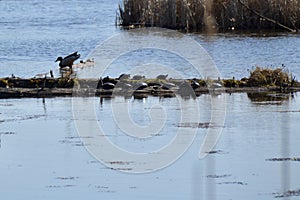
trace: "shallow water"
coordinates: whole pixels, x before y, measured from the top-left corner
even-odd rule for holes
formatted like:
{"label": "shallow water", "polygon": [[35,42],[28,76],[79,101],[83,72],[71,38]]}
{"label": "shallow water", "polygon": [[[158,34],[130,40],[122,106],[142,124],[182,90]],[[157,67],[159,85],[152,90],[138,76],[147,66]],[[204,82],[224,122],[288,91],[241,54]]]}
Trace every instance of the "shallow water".
{"label": "shallow water", "polygon": [[[115,14],[118,1],[88,1],[84,0],[68,1],[47,1],[29,0],[25,2],[17,0],[1,0],[0,5],[1,14],[0,19],[0,77],[10,76],[11,74],[22,77],[32,77],[37,74],[46,73],[51,69],[59,76],[58,64],[54,62],[58,56],[64,56],[75,51],[79,51],[82,59],[87,59],[92,51],[100,44],[113,36],[124,32],[115,26],[116,15]],[[214,60],[223,78],[229,78],[233,76],[240,78],[250,75],[247,70],[257,65],[262,66],[270,66],[277,67],[283,64],[292,72],[299,77],[300,34],[280,34],[267,37],[263,34],[259,35],[249,34],[233,34],[230,33],[208,36],[201,34],[191,34],[190,36],[202,46]],[[188,68],[184,68],[179,64],[170,60],[174,59],[167,54],[161,54],[161,51],[156,51],[151,55],[157,59],[152,62],[162,64],[167,64],[172,68],[183,73],[189,77],[194,77],[195,73]],[[149,59],[149,51],[142,51],[138,53],[129,55],[129,61],[125,59],[119,63],[124,66],[119,67],[121,72],[127,72],[127,65],[133,64],[136,65],[142,64],[151,65],[151,62],[144,59]],[[112,47],[107,51],[114,51],[123,45],[121,41],[117,46]],[[105,74],[106,75],[117,76],[120,74]],[[188,50],[190,46],[183,47]],[[143,63],[139,63],[142,59]]]}
{"label": "shallow water", "polygon": [[0,5],[1,14],[0,19],[0,77],[7,76],[12,74],[23,77],[31,77],[37,74],[49,72],[50,68],[58,74],[57,68],[58,64],[54,62],[58,56],[64,56],[75,51],[79,51],[84,59],[91,50],[100,42],[104,40],[112,34],[119,32],[115,26],[115,10],[117,7],[116,1],[95,0],[91,1],[81,0],[72,1],[70,0],[62,1],[54,0],[48,1],[30,0],[25,2],[17,0],[1,0]]}
{"label": "shallow water", "polygon": [[[1,141],[0,158],[1,178],[0,185],[2,198],[9,199],[31,199],[35,198],[52,199],[80,199],[84,198],[95,199],[101,198],[118,199],[243,199],[271,199],[284,192],[298,189],[299,183],[299,161],[267,161],[273,158],[290,158],[299,157],[299,100],[298,96],[275,97],[268,99],[255,98],[250,94],[226,94],[226,120],[222,130],[222,135],[215,148],[205,159],[198,159],[198,155],[201,144],[208,129],[204,127],[197,130],[196,138],[190,148],[175,162],[169,166],[152,173],[140,174],[131,174],[130,168],[122,172],[108,168],[103,164],[95,159],[85,148],[84,139],[76,131],[75,125],[81,118],[88,122],[95,120],[90,116],[86,116],[84,110],[80,116],[72,114],[72,98],[34,99],[9,99],[0,101]],[[99,99],[94,97],[96,118],[109,140],[116,145],[133,152],[150,152],[160,148],[174,138],[180,119],[180,110],[177,98],[159,99],[155,97],[151,97],[144,99],[125,99],[121,96],[114,99]],[[112,114],[112,105],[129,105],[129,114],[134,122],[143,126],[149,124],[149,111],[159,104],[163,107],[167,116],[163,129],[153,137],[146,139],[134,138],[124,134],[118,127]],[[197,98],[200,106],[200,123],[210,122],[211,109],[209,105],[212,97],[208,95],[203,95]],[[190,105],[193,100],[185,100],[185,105]],[[187,126],[185,130],[196,128]]]}
{"label": "shallow water", "polygon": [[[197,98],[199,105],[199,120],[193,117],[183,122],[180,115],[185,111],[195,113],[194,106],[195,100],[186,99],[182,107],[178,98],[163,98],[151,97],[140,99],[118,97],[114,99],[84,98],[0,99],[0,178],[0,194],[3,199],[136,199],[273,199],[290,190],[299,191],[299,160],[294,158],[299,158],[299,94],[278,95],[274,94],[260,95],[242,93],[229,95],[215,96],[203,95]],[[119,33],[123,36],[132,34],[115,27],[115,11],[117,7],[117,1],[95,0],[40,1],[0,0],[0,77],[13,75],[23,77],[29,77],[52,70],[59,76],[58,65],[53,61],[59,56],[63,56],[78,50],[84,60],[88,58],[98,44]],[[300,38],[299,34],[284,34],[268,37],[261,35],[228,33],[209,36],[201,34],[188,34],[203,47],[213,59],[221,76],[226,78],[247,76],[254,65],[266,66],[280,66],[284,63],[297,78],[300,72]],[[91,132],[92,124],[98,123],[113,144],[132,152],[147,153],[160,149],[174,139],[177,130],[181,128],[187,132],[196,132],[195,140],[184,154],[170,166],[151,173],[141,174],[131,174],[134,167],[146,164],[116,160],[106,164],[99,161],[85,148],[92,144],[84,143],[92,138],[82,136],[78,130],[79,121],[89,124],[86,128]],[[185,59],[160,49],[153,50],[148,48],[129,52],[121,55],[112,64],[110,70],[103,75],[117,76],[139,65],[137,72],[153,76],[165,72],[160,68],[166,66],[186,77],[195,77],[195,72]],[[152,129],[148,138],[137,138],[126,135],[116,122],[120,119],[125,119],[128,105],[130,120],[142,128],[151,124],[151,115],[162,126],[160,130]],[[222,129],[222,134],[216,146],[205,159],[198,159],[200,149],[209,128],[211,130]],[[225,123],[221,125],[211,124],[212,100],[219,101],[226,97]],[[155,36],[158,42],[170,41],[175,47],[179,42],[188,53],[193,51],[189,45],[184,46],[179,37]],[[76,102],[84,103],[90,101],[94,103],[94,119],[87,111],[87,104],[79,108],[79,115],[74,115],[74,106]],[[122,41],[107,49],[111,54],[124,45]],[[113,116],[112,108],[124,108],[123,112],[116,112]],[[123,167],[123,172],[108,168],[112,166]],[[138,44],[140,38],[132,37],[131,40]],[[190,144],[184,139],[179,145]],[[298,199],[296,191],[291,199]],[[89,70],[84,68],[79,74]],[[279,161],[285,158],[290,158],[284,161]]]}
{"label": "shallow water", "polygon": [[196,39],[210,54],[213,58],[223,77],[229,78],[233,76],[237,78],[248,77],[249,73],[248,70],[252,70],[255,66],[272,67],[279,67],[283,64],[287,67],[289,71],[299,78],[300,72],[299,62],[300,60],[300,49],[297,44],[300,44],[300,35],[286,34],[270,36],[271,37],[264,37],[264,34],[242,34],[240,35],[224,34],[222,35],[217,35],[208,37],[201,35],[196,37]]}

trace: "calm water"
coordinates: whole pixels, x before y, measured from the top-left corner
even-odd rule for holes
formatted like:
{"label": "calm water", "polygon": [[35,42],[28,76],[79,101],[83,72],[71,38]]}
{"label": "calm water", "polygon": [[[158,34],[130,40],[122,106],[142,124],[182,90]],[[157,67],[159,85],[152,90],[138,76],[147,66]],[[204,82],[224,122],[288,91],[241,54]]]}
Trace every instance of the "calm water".
{"label": "calm water", "polygon": [[[9,76],[12,74],[23,77],[31,77],[37,74],[48,72],[51,69],[58,74],[57,63],[54,62],[58,56],[64,56],[72,52],[77,51],[81,53],[83,59],[88,58],[89,53],[99,44],[103,42],[112,36],[122,32],[119,28],[115,26],[115,13],[118,6],[116,0],[111,1],[101,0],[77,0],[73,1],[69,0],[60,1],[56,0],[29,0],[25,2],[17,0],[1,0],[0,5],[1,14],[0,19],[0,77]],[[195,35],[191,35],[211,55],[223,77],[230,78],[234,75],[239,78],[249,75],[247,70],[257,65],[262,66],[280,66],[284,63],[296,76],[300,76],[300,69],[299,65],[300,55],[300,35],[290,35],[286,34],[270,37],[259,37],[247,34],[241,35],[224,34],[215,36]],[[159,57],[161,52],[153,55],[163,62],[170,61],[170,57]],[[193,78],[189,68],[185,69],[178,68],[175,64],[174,67]],[[130,60],[139,60],[141,54],[130,55]],[[150,52],[144,51],[141,56],[146,56]],[[113,51],[117,47],[112,47]],[[121,47],[122,43],[117,45]]]}
{"label": "calm water", "polygon": [[[202,160],[198,159],[199,150],[204,137],[207,132],[207,128],[203,127],[197,130],[196,138],[191,146],[185,154],[173,164],[168,167],[152,173],[136,175],[117,171],[107,168],[86,151],[80,138],[75,129],[75,123],[82,119],[89,123],[94,120],[83,111],[81,116],[74,117],[72,113],[72,98],[4,100],[0,101],[1,111],[1,147],[0,151],[1,159],[1,178],[0,185],[2,198],[9,199],[33,199],[37,198],[50,199],[80,199],[84,198],[95,199],[101,198],[112,199],[259,199],[272,199],[277,195],[290,189],[298,189],[299,183],[299,161],[275,162],[266,160],[273,158],[299,157],[299,105],[300,100],[298,96],[292,97],[259,99],[247,94],[226,94],[227,102],[226,120],[223,129],[222,135],[215,149],[216,153],[210,155]],[[141,152],[149,152],[159,148],[173,138],[181,120],[173,115],[180,115],[177,98],[161,99],[151,97],[144,99],[126,99],[119,97],[115,99],[104,99],[101,104],[99,99],[95,97],[95,110],[98,122],[103,128],[106,135],[114,144],[130,151]],[[146,139],[135,139],[126,135],[116,126],[115,119],[112,115],[112,104],[130,105],[129,112],[135,122],[140,125],[149,124],[148,111],[159,103],[163,106],[167,114],[165,126],[156,136]],[[212,96],[204,95],[197,98],[200,105],[200,123],[209,122],[211,109],[209,105]],[[189,99],[185,102],[188,106],[193,100]],[[196,129],[191,126],[186,129]]]}
{"label": "calm water", "polygon": [[[152,97],[141,99],[125,99],[121,97],[101,100],[97,98],[77,99],[68,98],[38,99],[0,99],[0,136],[1,140],[0,157],[0,196],[5,199],[169,199],[272,199],[289,190],[300,190],[299,161],[268,161],[273,158],[299,158],[299,114],[300,100],[297,94],[278,97],[273,94],[262,97],[244,93],[230,95],[216,96],[202,95],[196,99],[199,105],[199,119],[189,119],[190,124],[182,124],[180,116],[183,110],[193,109],[194,99],[185,100],[184,107],[180,106],[176,98],[161,99]],[[120,33],[130,35],[115,26],[115,12],[118,1],[90,0],[41,1],[37,0],[20,1],[16,0],[0,0],[0,77],[11,76],[30,77],[53,69],[57,77],[59,73],[55,58],[78,50],[84,60],[89,57],[97,45]],[[256,65],[265,66],[280,66],[284,63],[299,80],[300,72],[300,35],[285,34],[268,37],[246,34],[222,34],[210,36],[198,34],[190,34],[211,56],[222,77],[229,78],[233,76],[240,78],[249,75],[247,70]],[[195,140],[181,158],[168,167],[152,173],[142,174],[131,174],[110,169],[97,160],[85,147],[85,138],[78,134],[76,127],[81,120],[87,123],[98,123],[112,143],[129,151],[145,153],[159,149],[174,139],[176,131],[182,126],[187,132],[196,131]],[[182,73],[185,77],[195,77],[195,72],[186,64],[186,60],[162,50],[147,49],[142,51],[137,50],[121,55],[104,74],[114,76],[128,71],[132,67],[139,66],[138,72],[143,73],[143,69],[153,76],[163,72],[154,63],[158,63],[163,66],[172,66],[174,71]],[[206,159],[199,160],[198,156],[201,145],[208,130],[212,112],[211,100],[219,101],[226,96],[226,113],[224,125],[210,128],[222,128],[222,135],[213,152]],[[154,110],[153,117],[164,124],[153,137],[143,139],[125,135],[115,120],[125,114],[113,115],[112,109],[116,106],[120,108],[127,105],[132,122],[144,127],[151,123],[150,111]],[[95,103],[94,112],[96,119],[91,118],[86,112],[86,107],[82,107],[82,115],[74,115],[72,106],[76,101],[87,102],[92,99]],[[161,44],[166,40],[176,42],[178,38],[166,36],[154,36]],[[120,42],[107,48],[107,52],[113,52],[120,47],[124,47],[124,43]],[[134,36],[131,40],[137,44],[141,41]],[[184,49],[194,51],[187,45]],[[143,163],[128,163],[134,166]],[[83,73],[89,69],[83,69],[78,73]],[[124,164],[118,161],[114,164]],[[296,196],[289,199],[300,198]],[[199,125],[199,129],[194,128]]]}

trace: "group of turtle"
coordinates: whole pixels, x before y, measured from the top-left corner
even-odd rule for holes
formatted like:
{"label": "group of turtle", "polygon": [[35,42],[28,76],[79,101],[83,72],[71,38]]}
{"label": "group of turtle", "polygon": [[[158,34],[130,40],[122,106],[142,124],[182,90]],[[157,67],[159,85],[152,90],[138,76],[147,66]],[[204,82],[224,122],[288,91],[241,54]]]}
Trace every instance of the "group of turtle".
{"label": "group of turtle", "polygon": [[100,79],[98,83],[97,88],[98,89],[110,90],[115,88],[126,89],[139,90],[143,90],[150,87],[153,89],[159,89],[157,88],[165,89],[169,89],[173,87],[176,87],[176,85],[167,81],[166,80],[166,79],[168,75],[161,75],[157,76],[156,80],[150,82],[146,80],[145,76],[139,75],[135,75],[131,78],[130,74],[122,74],[117,78],[111,78],[108,76],[104,78],[100,78]]}
{"label": "group of turtle", "polygon": [[[168,81],[167,80],[168,75],[159,75],[156,77],[156,81],[150,82],[143,81],[145,78],[145,76],[139,75],[134,75],[131,79],[130,74],[122,74],[117,78],[109,78],[111,77],[100,78],[99,83],[98,81],[97,89],[111,90],[115,88],[128,89],[139,90],[143,90],[147,88],[168,90],[173,88],[177,86],[179,87],[179,90],[181,90],[185,91],[190,88],[194,90],[202,86],[196,80],[192,80],[189,82],[181,82],[178,86],[173,83]],[[58,57],[55,62],[59,61],[59,66],[62,70],[63,69],[67,68],[72,69],[73,64],[76,60],[80,58],[80,54],[77,53],[79,52],[75,52],[71,54],[63,58],[64,57]]]}

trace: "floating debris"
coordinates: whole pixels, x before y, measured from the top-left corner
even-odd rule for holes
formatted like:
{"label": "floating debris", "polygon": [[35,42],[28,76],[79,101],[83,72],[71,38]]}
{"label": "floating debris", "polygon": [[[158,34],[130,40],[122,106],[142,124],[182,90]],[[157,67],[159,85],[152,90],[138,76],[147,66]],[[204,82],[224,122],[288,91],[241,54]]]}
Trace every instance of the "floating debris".
{"label": "floating debris", "polygon": [[0,132],[0,135],[3,135],[1,134],[6,135],[13,135],[17,133],[13,132]]}
{"label": "floating debris", "polygon": [[50,185],[45,187],[50,188],[65,188],[70,187],[74,187],[77,185],[72,185],[68,184],[66,185]]}
{"label": "floating debris", "polygon": [[81,139],[88,138],[94,138],[90,136],[83,137],[79,136],[69,136],[67,137],[66,137],[62,140],[59,141],[59,143],[64,144],[69,144],[73,146],[88,146],[91,144],[85,144],[84,141],[83,143]]}
{"label": "floating debris", "polygon": [[275,198],[279,198],[292,197],[300,196],[300,189],[296,190],[289,190],[281,194],[279,193],[273,193],[274,196],[275,194]]}
{"label": "floating debris", "polygon": [[55,185],[50,185],[45,187],[49,188],[61,188],[63,186]]}
{"label": "floating debris", "polygon": [[211,128],[216,128],[221,126],[214,124],[210,122],[199,123],[195,122],[188,122],[186,123],[180,123],[176,126],[178,127],[189,128],[200,128],[204,129]]}
{"label": "floating debris", "polygon": [[277,111],[280,113],[296,113],[300,112],[300,110],[292,110],[288,111],[290,110],[286,110],[284,111]]}
{"label": "floating debris", "polygon": [[63,187],[75,187],[77,185],[73,185],[67,184],[68,185],[63,185]]}
{"label": "floating debris", "polygon": [[23,121],[28,120],[37,119],[47,116],[45,115],[27,115],[25,116],[15,116],[15,118],[10,119],[0,120],[0,123],[3,122],[1,123],[6,122],[12,122]]}
{"label": "floating debris", "polygon": [[221,150],[213,150],[205,153],[212,154],[223,154],[227,153]]}
{"label": "floating debris", "polygon": [[280,162],[287,161],[296,161],[300,162],[300,158],[273,158],[269,159],[266,159],[266,161]]}
{"label": "floating debris", "polygon": [[95,187],[98,191],[99,192],[110,193],[114,193],[117,191],[112,190],[107,186],[96,185]]}
{"label": "floating debris", "polygon": [[131,171],[134,169],[132,168],[110,168],[111,170],[122,171]]}
{"label": "floating debris", "polygon": [[64,180],[72,180],[79,179],[79,177],[75,177],[71,176],[72,177],[58,177],[55,179]]}
{"label": "floating debris", "polygon": [[0,104],[0,106],[13,106],[13,104],[6,103],[4,104]]}
{"label": "floating debris", "polygon": [[134,169],[130,167],[134,162],[122,161],[108,161],[110,162],[106,162],[111,165],[115,165],[115,166],[108,168],[110,169],[120,171],[131,171]]}
{"label": "floating debris", "polygon": [[236,181],[232,182],[221,182],[216,184],[221,184],[219,185],[223,184],[227,185],[231,184],[240,185],[249,185],[247,183],[239,182]]}
{"label": "floating debris", "polygon": [[108,162],[109,164],[114,165],[128,165],[134,163],[132,162],[118,161],[112,161]]}
{"label": "floating debris", "polygon": [[73,141],[65,139],[66,140],[60,140],[59,142],[62,144],[69,144],[73,146],[81,146],[79,147],[84,146],[89,146],[89,144],[85,144],[81,141]]}
{"label": "floating debris", "polygon": [[226,175],[208,175],[207,178],[215,178],[213,179],[224,178],[230,177],[233,175],[229,174],[224,174]]}
{"label": "floating debris", "polygon": [[191,123],[187,122],[189,123],[180,123],[179,122],[178,127],[189,128],[207,128],[211,127],[211,123],[209,122],[201,123],[197,123],[189,122]]}

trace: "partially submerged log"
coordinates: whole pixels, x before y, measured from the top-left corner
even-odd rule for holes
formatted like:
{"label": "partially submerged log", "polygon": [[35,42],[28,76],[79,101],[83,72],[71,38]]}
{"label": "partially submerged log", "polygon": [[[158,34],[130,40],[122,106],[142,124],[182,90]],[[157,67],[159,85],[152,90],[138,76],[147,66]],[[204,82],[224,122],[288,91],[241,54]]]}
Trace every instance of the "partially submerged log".
{"label": "partially submerged log", "polygon": [[15,88],[72,88],[74,85],[74,80],[76,79],[70,78],[47,78],[49,77],[41,78],[33,78],[27,79],[15,77],[9,77],[5,78],[1,78],[0,81],[0,87]]}
{"label": "partially submerged log", "polygon": [[286,69],[284,65],[282,67],[274,69],[256,67],[250,74],[249,78],[243,78],[237,81],[234,77],[231,79],[218,80],[202,79],[168,79],[159,77],[155,79],[147,79],[143,76],[139,79],[134,78],[130,79],[130,76],[121,76],[117,78],[112,78],[108,77],[97,79],[82,79],[66,77],[60,78],[34,78],[26,79],[14,77],[0,78],[0,98],[12,98],[35,97],[39,98],[44,97],[73,96],[100,96],[111,97],[116,95],[140,98],[150,95],[164,97],[173,97],[177,95],[195,97],[199,95],[207,93],[224,92],[232,93],[237,92],[269,92],[273,91],[284,92],[289,92],[300,91],[300,84]]}
{"label": "partially submerged log", "polygon": [[250,92],[254,93],[265,92],[296,92],[300,91],[300,87],[298,86],[283,89],[277,86],[261,87],[228,87],[210,88],[203,86],[194,89],[191,87],[188,89],[184,88],[182,91],[180,87],[175,87],[170,89],[166,89],[154,87],[150,87],[139,90],[131,89],[114,88],[114,89],[101,89],[85,87],[76,88],[78,87],[60,88],[12,88],[0,87],[0,98],[41,98],[64,97],[91,97],[93,96],[106,97],[123,96],[128,97],[143,98],[148,96],[169,97],[174,97],[178,95],[186,97],[194,97],[198,96],[202,94],[215,93],[225,93]]}
{"label": "partially submerged log", "polygon": [[0,88],[0,98],[42,98],[61,97],[72,96],[73,92],[73,90],[69,88],[55,88],[49,89],[51,88],[43,89],[44,90],[33,88]]}

